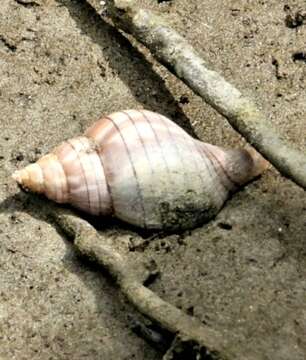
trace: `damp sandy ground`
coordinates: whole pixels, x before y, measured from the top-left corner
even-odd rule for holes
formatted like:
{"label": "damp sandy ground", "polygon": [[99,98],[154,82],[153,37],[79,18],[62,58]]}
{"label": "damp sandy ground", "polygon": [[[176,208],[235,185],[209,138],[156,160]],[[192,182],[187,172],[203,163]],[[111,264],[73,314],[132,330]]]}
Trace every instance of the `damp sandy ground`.
{"label": "damp sandy ground", "polygon": [[[10,176],[13,171],[33,161],[63,140],[79,134],[103,113],[134,107],[158,111],[172,118],[189,132],[208,142],[225,146],[239,146],[244,143],[222,118],[184,85],[150,57],[144,49],[136,50],[122,34],[98,17],[86,1],[50,0],[2,0],[0,11],[0,235],[0,359],[91,359],[159,360],[163,354],[132,332],[132,326],[139,317],[120,295],[109,278],[77,257],[69,243],[47,218],[42,207],[29,204],[28,195],[20,193]],[[160,275],[150,287],[163,298],[199,319],[208,326],[221,332],[238,354],[246,359],[263,360],[304,360],[306,356],[306,193],[271,169],[260,178],[232,197],[215,220],[190,232],[168,236],[156,236],[144,246],[136,246],[142,243],[142,235],[122,224],[104,224],[106,233],[134,258],[155,262]],[[140,3],[159,12],[178,30],[187,37],[209,63],[242,91],[254,99],[280,133],[299,149],[306,149],[306,62],[297,54],[306,52],[306,24],[291,29],[284,20],[298,11],[306,12],[305,1],[177,0],[160,2],[147,0]],[[99,13],[104,10],[97,1]]]}

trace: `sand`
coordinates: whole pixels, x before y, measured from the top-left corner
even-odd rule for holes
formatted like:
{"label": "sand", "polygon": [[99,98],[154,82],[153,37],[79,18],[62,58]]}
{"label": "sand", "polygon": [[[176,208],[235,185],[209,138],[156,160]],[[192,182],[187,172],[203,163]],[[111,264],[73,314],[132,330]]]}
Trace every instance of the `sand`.
{"label": "sand", "polygon": [[[226,121],[158,63],[141,46],[137,49],[118,31],[99,17],[85,1],[51,0],[2,0],[0,12],[0,252],[0,359],[137,359],[161,359],[163,353],[132,332],[133,325],[140,318],[120,294],[107,275],[77,257],[70,244],[45,214],[43,208],[30,202],[27,194],[21,193],[10,177],[13,171],[30,163],[65,139],[78,135],[103,114],[127,108],[143,108],[161,112],[174,120],[191,134],[205,141],[224,146],[240,147],[245,143]],[[234,195],[215,219],[194,230],[169,236],[157,234],[144,246],[134,246],[143,242],[144,234],[119,223],[102,223],[103,231],[134,259],[155,262],[160,274],[150,287],[166,300],[220,332],[239,356],[253,360],[302,360],[306,358],[306,192],[270,168],[263,176]],[[305,11],[305,0],[275,1],[175,0],[162,2],[145,0],[138,2],[161,13],[173,27],[186,37],[211,65],[242,91],[256,101],[282,136],[298,149],[305,149],[306,117],[306,62],[294,54],[305,52],[306,24],[296,27],[287,21],[299,10]]]}

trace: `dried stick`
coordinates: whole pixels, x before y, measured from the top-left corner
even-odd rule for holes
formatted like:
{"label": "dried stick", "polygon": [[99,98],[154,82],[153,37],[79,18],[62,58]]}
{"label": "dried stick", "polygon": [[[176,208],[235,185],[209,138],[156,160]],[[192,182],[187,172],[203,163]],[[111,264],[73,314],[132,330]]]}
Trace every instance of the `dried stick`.
{"label": "dried stick", "polygon": [[294,149],[278,135],[269,122],[268,118],[260,111],[252,101],[245,97],[232,85],[216,72],[208,68],[206,63],[188,43],[184,38],[171,28],[158,16],[154,15],[151,11],[139,8],[133,0],[108,0],[108,11],[114,23],[126,32],[131,34],[140,42],[150,49],[153,55],[172,72],[181,79],[197,94],[220,113],[227,118],[229,122],[235,129],[285,176],[292,180],[306,190],[306,155]]}
{"label": "dried stick", "polygon": [[120,254],[114,249],[106,238],[99,235],[95,229],[86,221],[79,218],[68,211],[60,209],[50,204],[48,213],[52,217],[63,232],[71,239],[73,239],[73,243],[79,253],[98,264],[107,270],[128,300],[134,305],[137,310],[156,323],[162,328],[167,330],[175,335],[178,341],[194,343],[198,344],[209,354],[211,359],[225,360],[234,358],[237,359],[231,352],[221,334],[209,328],[204,326],[195,318],[188,316],[177,308],[166,302],[142,284],[142,280],[143,276]]}

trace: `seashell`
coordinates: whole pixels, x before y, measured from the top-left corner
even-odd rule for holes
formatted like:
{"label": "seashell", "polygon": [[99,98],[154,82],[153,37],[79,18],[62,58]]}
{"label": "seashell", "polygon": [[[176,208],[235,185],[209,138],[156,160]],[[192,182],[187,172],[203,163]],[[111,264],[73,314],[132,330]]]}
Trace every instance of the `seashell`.
{"label": "seashell", "polygon": [[66,141],[36,162],[14,173],[13,177],[24,189],[43,194],[59,203],[69,203],[75,207],[94,215],[111,215],[131,224],[148,229],[174,230],[192,228],[210,219],[215,216],[231,193],[263,172],[267,166],[267,162],[253,149],[228,150],[196,140],[189,135],[181,128],[163,115],[145,110],[126,110],[106,116],[91,126],[84,135]]}

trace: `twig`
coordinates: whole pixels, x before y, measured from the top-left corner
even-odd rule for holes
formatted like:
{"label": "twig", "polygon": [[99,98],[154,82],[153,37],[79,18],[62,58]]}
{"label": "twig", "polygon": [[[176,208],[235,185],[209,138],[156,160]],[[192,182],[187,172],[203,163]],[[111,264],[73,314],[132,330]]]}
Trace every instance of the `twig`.
{"label": "twig", "polygon": [[203,326],[197,319],[187,315],[162,299],[142,284],[142,277],[124,257],[115,250],[104,237],[99,235],[93,227],[88,222],[77,217],[66,210],[50,205],[48,212],[58,225],[63,232],[72,240],[78,252],[90,260],[100,265],[107,270],[128,300],[134,305],[136,309],[164,329],[176,335],[177,341],[181,341],[185,343],[197,344],[212,359],[225,360],[231,358],[238,358],[233,356],[221,334],[210,328]]}
{"label": "twig", "polygon": [[306,156],[281,139],[277,132],[269,123],[268,119],[256,106],[252,101],[245,97],[232,85],[216,72],[208,68],[205,62],[181,35],[168,26],[159,16],[154,15],[151,11],[139,8],[133,0],[108,0],[108,12],[115,24],[126,32],[132,34],[136,39],[149,48],[153,55],[172,72],[181,79],[197,94],[220,113],[227,118],[229,122],[236,130],[283,174],[305,189],[306,189]]}

